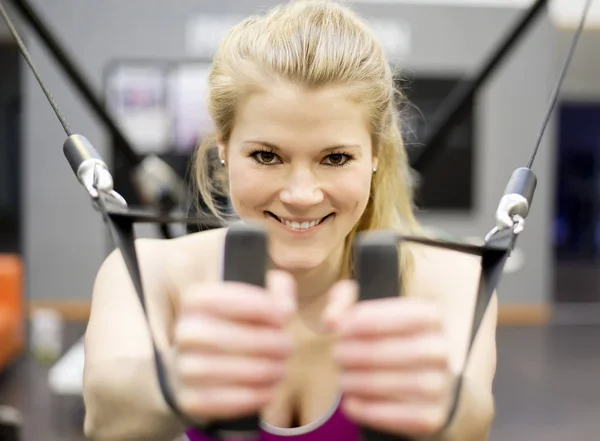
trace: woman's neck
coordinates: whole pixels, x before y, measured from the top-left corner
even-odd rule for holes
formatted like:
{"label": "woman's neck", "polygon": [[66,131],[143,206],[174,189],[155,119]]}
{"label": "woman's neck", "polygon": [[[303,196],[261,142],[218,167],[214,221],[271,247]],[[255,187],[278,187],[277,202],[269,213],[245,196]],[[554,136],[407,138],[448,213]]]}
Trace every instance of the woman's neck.
{"label": "woman's neck", "polygon": [[298,315],[309,328],[315,331],[322,329],[321,324],[321,316],[328,302],[328,293],[331,287],[342,277],[343,271],[343,249],[333,253],[327,260],[317,267],[309,270],[291,271],[296,281],[297,295]]}

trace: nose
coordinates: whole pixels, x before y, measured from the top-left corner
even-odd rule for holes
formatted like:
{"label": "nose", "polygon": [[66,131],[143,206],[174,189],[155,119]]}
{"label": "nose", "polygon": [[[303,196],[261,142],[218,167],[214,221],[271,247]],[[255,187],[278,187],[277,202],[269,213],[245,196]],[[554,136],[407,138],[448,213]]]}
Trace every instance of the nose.
{"label": "nose", "polygon": [[286,185],[280,194],[280,198],[283,203],[289,204],[299,208],[308,208],[322,202],[324,198],[323,193],[319,187],[318,180],[310,170],[303,169],[292,172]]}

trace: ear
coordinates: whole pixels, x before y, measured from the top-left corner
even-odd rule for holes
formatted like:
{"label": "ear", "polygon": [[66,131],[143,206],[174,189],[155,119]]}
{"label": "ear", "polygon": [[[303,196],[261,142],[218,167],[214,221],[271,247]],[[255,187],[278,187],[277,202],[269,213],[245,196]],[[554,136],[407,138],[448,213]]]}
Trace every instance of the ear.
{"label": "ear", "polygon": [[224,143],[222,138],[219,134],[216,139],[216,144],[218,148],[218,153],[219,161],[226,161],[227,151],[225,143]]}

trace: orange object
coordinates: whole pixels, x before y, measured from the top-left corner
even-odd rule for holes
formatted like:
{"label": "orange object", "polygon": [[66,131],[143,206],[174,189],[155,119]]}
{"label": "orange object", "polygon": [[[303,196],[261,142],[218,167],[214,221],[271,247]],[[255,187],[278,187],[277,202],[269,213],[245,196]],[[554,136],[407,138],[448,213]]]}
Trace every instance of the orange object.
{"label": "orange object", "polygon": [[0,254],[0,370],[4,368],[18,357],[24,349],[25,343],[25,328],[23,292],[23,267],[21,257],[15,254]]}

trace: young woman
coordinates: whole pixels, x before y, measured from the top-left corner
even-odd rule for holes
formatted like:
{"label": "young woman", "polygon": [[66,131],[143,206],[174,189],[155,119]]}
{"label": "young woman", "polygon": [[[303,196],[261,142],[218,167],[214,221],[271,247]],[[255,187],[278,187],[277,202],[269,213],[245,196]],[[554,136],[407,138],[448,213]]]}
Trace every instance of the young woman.
{"label": "young woman", "polygon": [[[226,228],[200,232],[173,240],[137,240],[139,258],[146,291],[151,329],[164,355],[178,405],[190,418],[205,422],[260,413],[263,440],[357,440],[358,424],[414,439],[485,441],[494,415],[492,384],[495,371],[496,297],[492,300],[477,336],[467,365],[463,367],[480,268],[478,259],[454,252],[414,245],[401,247],[402,297],[358,304],[350,248],[357,231],[391,229],[412,234],[421,231],[413,213],[408,167],[402,139],[392,71],[375,36],[352,11],[334,2],[310,1],[285,4],[261,16],[248,18],[229,32],[215,57],[209,80],[208,106],[216,126],[215,136],[200,145],[195,160],[198,191],[217,216],[223,214],[210,200],[216,190],[227,194],[237,215],[243,220],[262,223],[270,235],[268,288],[220,282],[221,255]],[[91,440],[170,440],[186,432],[191,440],[206,439],[187,427],[167,408],[157,384],[148,327],[120,254],[112,253],[98,272],[85,344],[84,398],[87,410],[84,430]],[[457,413],[449,426],[445,426],[457,375],[465,370]],[[209,162],[211,148],[219,152],[216,165]],[[223,179],[210,179],[216,172]]]}

